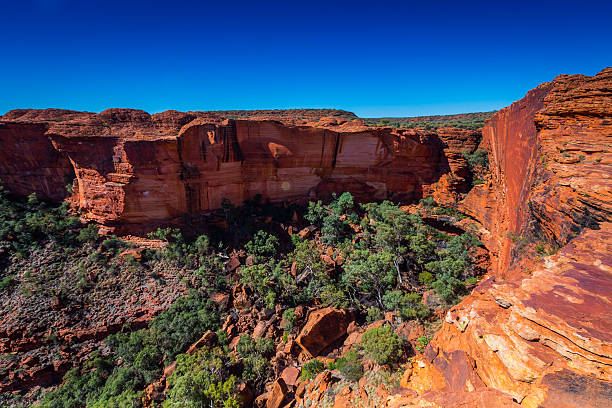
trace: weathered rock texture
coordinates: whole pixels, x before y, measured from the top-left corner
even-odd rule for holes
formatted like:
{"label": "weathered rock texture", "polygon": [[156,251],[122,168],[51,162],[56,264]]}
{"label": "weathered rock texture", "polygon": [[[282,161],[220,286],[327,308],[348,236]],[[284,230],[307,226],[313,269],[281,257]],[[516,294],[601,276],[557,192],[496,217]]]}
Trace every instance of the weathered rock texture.
{"label": "weathered rock texture", "polygon": [[[55,199],[62,197],[69,175],[75,173],[72,199],[81,210],[85,220],[92,220],[111,228],[172,220],[187,214],[201,214],[221,207],[224,198],[238,205],[258,194],[273,202],[288,201],[308,197],[322,197],[336,191],[350,191],[360,198],[371,200],[393,198],[411,201],[435,190],[440,197],[450,197],[466,192],[466,164],[461,154],[462,149],[474,150],[480,139],[480,131],[443,129],[438,132],[410,130],[396,131],[389,128],[368,129],[362,126],[351,127],[349,131],[329,130],[338,126],[316,124],[320,127],[292,126],[269,120],[227,120],[221,123],[201,112],[183,113],[172,111],[151,115],[139,110],[111,109],[98,114],[52,110],[11,111],[0,120],[0,178],[9,189],[22,194],[35,192],[44,197]],[[444,183],[436,184],[443,177]]]}
{"label": "weathered rock texture", "polygon": [[[443,406],[464,406],[453,403],[466,398],[463,393],[481,393],[483,389],[496,389],[525,407],[612,407],[612,255],[612,153],[612,69],[608,68],[595,77],[562,76],[529,92],[525,98],[502,110],[488,121],[483,132],[483,145],[488,148],[492,175],[488,182],[473,189],[461,206],[483,223],[482,238],[497,255],[490,277],[467,298],[448,313],[446,321],[424,354],[414,362],[403,382],[404,387],[416,392],[393,400],[398,404],[434,402]],[[477,406],[501,406],[495,399],[486,399]]]}

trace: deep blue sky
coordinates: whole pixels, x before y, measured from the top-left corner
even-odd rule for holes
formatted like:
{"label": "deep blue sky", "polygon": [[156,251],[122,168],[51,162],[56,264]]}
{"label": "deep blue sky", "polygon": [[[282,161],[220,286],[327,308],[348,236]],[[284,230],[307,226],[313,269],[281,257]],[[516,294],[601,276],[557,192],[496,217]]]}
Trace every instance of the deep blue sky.
{"label": "deep blue sky", "polygon": [[471,2],[341,1],[266,2],[199,1],[31,0],[0,0],[0,114],[15,108],[63,108],[98,111],[111,107],[133,107],[156,113],[167,109],[196,110],[324,107],[349,109],[361,116],[404,116],[482,111],[501,108],[522,97],[530,89],[563,73],[581,73],[591,75],[612,64],[612,1],[501,1]]}

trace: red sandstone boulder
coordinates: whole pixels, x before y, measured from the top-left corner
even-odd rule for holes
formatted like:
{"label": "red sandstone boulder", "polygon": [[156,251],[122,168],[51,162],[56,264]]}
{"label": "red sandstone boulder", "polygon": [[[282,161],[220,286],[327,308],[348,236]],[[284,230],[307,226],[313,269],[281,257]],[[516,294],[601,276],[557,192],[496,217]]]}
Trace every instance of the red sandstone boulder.
{"label": "red sandstone boulder", "polygon": [[284,400],[288,393],[287,387],[283,378],[278,378],[273,385],[272,390],[268,393],[268,397],[266,403],[266,408],[280,408]]}
{"label": "red sandstone boulder", "polygon": [[345,335],[350,322],[345,310],[339,310],[328,307],[311,313],[305,325],[296,340],[296,343],[311,357],[315,357],[327,347]]}

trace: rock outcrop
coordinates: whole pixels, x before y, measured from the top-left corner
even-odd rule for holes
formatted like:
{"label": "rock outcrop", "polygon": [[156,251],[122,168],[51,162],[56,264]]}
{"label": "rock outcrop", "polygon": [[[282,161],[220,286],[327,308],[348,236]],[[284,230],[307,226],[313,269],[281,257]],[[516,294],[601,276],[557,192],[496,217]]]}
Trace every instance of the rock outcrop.
{"label": "rock outcrop", "polygon": [[593,77],[564,75],[529,92],[524,98],[494,115],[485,125],[481,147],[488,149],[491,173],[483,184],[476,185],[459,204],[459,208],[481,223],[480,238],[491,252],[493,263],[487,278],[467,297],[448,312],[441,328],[425,350],[413,359],[396,390],[373,389],[363,382],[327,392],[334,377],[325,372],[318,377],[330,377],[324,385],[318,378],[301,387],[307,392],[296,396],[297,405],[323,406],[331,397],[337,406],[436,407],[612,407],[612,316],[612,187],[611,179],[612,169],[612,67]]}
{"label": "rock outcrop", "polygon": [[[419,396],[402,397],[404,402],[444,400],[444,395],[470,393],[482,388],[500,391],[525,407],[589,407],[612,406],[612,320],[609,312],[612,305],[612,223],[612,155],[609,142],[612,136],[612,69],[608,68],[594,77],[562,76],[529,92],[525,98],[493,116],[485,125],[483,145],[488,148],[492,175],[485,185],[476,186],[461,205],[484,225],[481,236],[496,256],[490,277],[476,288],[472,294],[448,313],[444,324],[422,357],[414,361],[404,386],[417,392]],[[499,406],[493,398],[478,406]],[[437,389],[422,389],[421,384],[437,384]]]}
{"label": "rock outcrop", "polygon": [[[316,123],[318,127],[292,126],[269,120],[218,120],[200,112],[183,113],[172,111],[151,115],[139,110],[111,109],[98,114],[53,110],[12,111],[3,116],[0,125],[0,179],[7,188],[19,194],[35,192],[45,198],[60,199],[71,174],[75,175],[71,197],[85,220],[94,221],[110,229],[119,227],[125,230],[142,225],[176,220],[185,215],[196,215],[220,208],[225,198],[236,205],[259,194],[266,200],[277,202],[326,196],[337,191],[350,191],[359,198],[370,200],[392,198],[408,201],[418,199],[435,190],[442,196],[452,197],[467,191],[466,164],[461,154],[462,149],[474,150],[480,139],[480,131],[453,129],[434,131],[355,127],[348,131],[330,130],[338,127]],[[437,185],[443,175],[445,182]]]}

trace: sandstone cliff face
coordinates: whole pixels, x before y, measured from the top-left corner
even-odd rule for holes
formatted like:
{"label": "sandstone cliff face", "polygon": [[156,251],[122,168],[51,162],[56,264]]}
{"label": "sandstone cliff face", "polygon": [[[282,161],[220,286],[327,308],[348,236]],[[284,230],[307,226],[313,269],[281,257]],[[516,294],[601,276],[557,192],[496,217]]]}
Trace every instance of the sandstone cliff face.
{"label": "sandstone cliff face", "polygon": [[[465,392],[481,395],[483,389],[500,391],[525,407],[588,407],[611,406],[612,398],[611,302],[612,284],[611,231],[612,207],[611,192],[612,156],[609,143],[612,131],[612,69],[607,68],[595,77],[562,76],[529,92],[526,97],[495,115],[485,126],[483,145],[488,148],[492,175],[488,183],[475,187],[460,205],[483,223],[482,237],[498,258],[489,277],[467,298],[448,313],[444,324],[424,354],[414,362],[402,385],[412,391],[390,399],[390,406],[426,402],[452,407],[467,398]],[[485,399],[478,406],[501,406],[495,398]]]}
{"label": "sandstone cliff face", "polygon": [[[151,116],[143,111],[112,109],[98,114],[64,111],[12,111],[3,117],[1,143],[7,147],[2,154],[0,177],[8,188],[20,193],[36,192],[44,197],[55,199],[62,197],[66,178],[74,170],[75,177],[72,201],[81,209],[83,218],[113,228],[118,226],[126,230],[132,225],[169,221],[187,214],[201,214],[220,208],[225,198],[236,205],[259,194],[273,202],[322,197],[337,191],[350,191],[359,198],[371,200],[393,198],[410,202],[434,190],[442,197],[466,193],[466,165],[461,153],[462,149],[474,150],[480,138],[479,131],[444,129],[438,132],[428,131],[354,128],[349,132],[334,131],[324,127],[289,126],[273,121],[245,120],[228,120],[222,123],[210,123],[210,118],[193,113],[167,112]],[[25,179],[15,175],[28,174],[30,167],[38,169]],[[52,157],[52,162],[40,162],[40,157]],[[20,140],[20,129],[27,129],[28,133]],[[444,183],[434,186],[443,177]]]}

